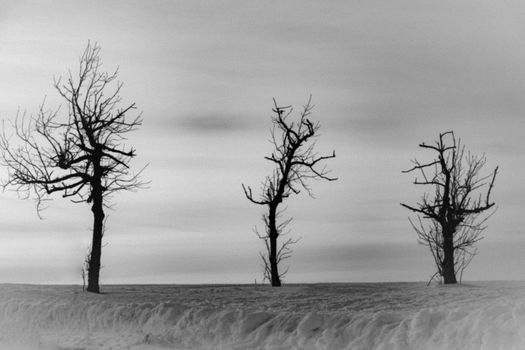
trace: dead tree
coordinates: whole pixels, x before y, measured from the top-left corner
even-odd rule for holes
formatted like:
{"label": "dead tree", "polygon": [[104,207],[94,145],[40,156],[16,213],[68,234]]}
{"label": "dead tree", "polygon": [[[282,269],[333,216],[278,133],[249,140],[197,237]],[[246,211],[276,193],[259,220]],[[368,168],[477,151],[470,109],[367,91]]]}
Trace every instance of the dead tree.
{"label": "dead tree", "polygon": [[264,234],[255,233],[265,242],[266,254],[261,254],[264,268],[264,277],[269,280],[272,286],[281,286],[281,280],[286,271],[280,273],[278,267],[281,262],[291,256],[291,246],[298,241],[290,238],[278,245],[278,238],[286,234],[285,229],[291,219],[279,222],[279,218],[282,212],[279,208],[280,204],[292,194],[299,194],[303,189],[312,197],[311,189],[307,183],[308,179],[321,179],[332,181],[338,179],[330,176],[325,166],[318,168],[324,160],[335,158],[335,151],[329,156],[320,156],[314,151],[315,144],[314,140],[318,134],[320,123],[313,123],[309,118],[314,107],[311,103],[311,95],[301,113],[298,121],[293,121],[291,115],[293,110],[291,106],[279,107],[274,99],[271,140],[274,147],[273,154],[264,158],[275,164],[274,172],[264,180],[260,196],[256,198],[253,193],[251,188],[243,185],[243,189],[247,199],[256,204],[266,206],[268,210],[263,216],[265,230]]}
{"label": "dead tree", "polygon": [[35,198],[39,215],[52,194],[61,193],[63,198],[69,198],[76,203],[90,203],[93,216],[93,231],[91,249],[89,254],[88,279],[88,291],[98,293],[102,243],[104,228],[105,209],[112,194],[124,190],[136,190],[144,185],[139,176],[142,170],[134,174],[130,168],[130,160],[136,156],[135,149],[124,144],[127,134],[138,128],[143,123],[140,112],[130,119],[128,115],[136,108],[134,103],[121,107],[122,101],[120,94],[122,83],[117,81],[117,71],[110,73],[101,71],[100,48],[97,44],[88,44],[81,58],[77,75],[70,72],[66,82],[56,78],[53,85],[68,107],[68,114],[60,115],[60,109],[48,110],[42,105],[36,116],[27,117],[19,115],[11,125],[15,135],[7,135],[5,128],[0,137],[0,150],[2,159],[9,173],[4,185],[13,187],[26,198],[31,197]]}
{"label": "dead tree", "polygon": [[[418,241],[430,249],[437,267],[437,272],[433,277],[438,275],[442,277],[445,284],[457,284],[457,273],[461,277],[463,272],[477,252],[475,244],[482,238],[481,233],[486,228],[485,223],[493,212],[488,210],[495,206],[490,197],[498,170],[497,166],[490,175],[481,176],[480,172],[486,163],[485,155],[477,156],[465,151],[465,147],[461,145],[461,140],[456,140],[453,130],[439,134],[439,139],[432,145],[421,143],[419,147],[436,152],[436,158],[428,163],[421,163],[417,160],[413,161],[414,166],[403,173],[419,172],[419,176],[414,180],[414,184],[435,187],[432,194],[425,193],[420,202],[413,206],[400,204],[404,207],[418,214],[417,222],[409,219],[418,236]],[[429,219],[429,224],[425,225],[422,219]]]}
{"label": "dead tree", "polygon": [[91,257],[91,248],[89,248],[85,257],[83,263],[81,267],[81,275],[83,284],[82,286],[82,290],[85,291],[86,287],[86,281],[89,274],[89,268]]}

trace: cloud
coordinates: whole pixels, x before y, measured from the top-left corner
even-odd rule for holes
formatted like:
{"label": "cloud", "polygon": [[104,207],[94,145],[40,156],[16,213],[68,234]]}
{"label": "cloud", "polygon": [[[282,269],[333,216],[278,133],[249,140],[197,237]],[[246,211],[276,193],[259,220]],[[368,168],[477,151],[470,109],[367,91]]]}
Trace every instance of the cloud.
{"label": "cloud", "polygon": [[197,113],[192,115],[188,115],[174,119],[172,123],[175,126],[184,128],[188,130],[200,133],[227,132],[233,132],[242,130],[248,128],[249,124],[247,120],[239,115],[217,114],[199,114]]}

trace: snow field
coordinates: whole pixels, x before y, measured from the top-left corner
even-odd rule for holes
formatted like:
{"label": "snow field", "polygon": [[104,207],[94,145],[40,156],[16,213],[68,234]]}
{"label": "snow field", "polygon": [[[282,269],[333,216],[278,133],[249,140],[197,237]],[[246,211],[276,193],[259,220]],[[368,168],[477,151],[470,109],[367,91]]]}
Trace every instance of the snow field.
{"label": "snow field", "polygon": [[155,350],[222,349],[226,350],[257,349],[388,350],[420,350],[449,349],[475,350],[525,349],[525,283],[510,282],[500,283],[492,282],[461,286],[433,286],[426,288],[420,283],[291,285],[278,289],[260,286],[107,286],[103,288],[108,294],[96,295],[81,292],[79,286],[52,286],[0,285],[0,349],[19,350]]}

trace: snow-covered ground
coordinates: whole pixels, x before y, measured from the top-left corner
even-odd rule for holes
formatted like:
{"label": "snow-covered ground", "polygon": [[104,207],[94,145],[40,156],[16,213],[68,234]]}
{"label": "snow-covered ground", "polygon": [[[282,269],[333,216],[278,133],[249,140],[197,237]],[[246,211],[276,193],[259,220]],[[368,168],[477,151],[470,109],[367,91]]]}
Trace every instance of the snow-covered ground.
{"label": "snow-covered ground", "polygon": [[58,350],[131,349],[135,350],[188,349],[342,349],[361,350],[488,349],[525,349],[525,282],[480,282],[453,286],[427,286],[423,283],[321,284],[307,285],[289,285],[279,289],[262,286],[173,286],[165,285],[143,286],[104,286],[102,295],[82,293],[79,286],[0,285],[0,349],[17,350]]}

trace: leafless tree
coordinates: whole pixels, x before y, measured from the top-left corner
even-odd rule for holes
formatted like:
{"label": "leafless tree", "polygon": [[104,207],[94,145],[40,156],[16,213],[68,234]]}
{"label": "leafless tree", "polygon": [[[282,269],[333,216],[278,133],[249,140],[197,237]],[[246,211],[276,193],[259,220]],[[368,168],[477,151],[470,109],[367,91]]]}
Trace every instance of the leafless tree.
{"label": "leafless tree", "polygon": [[277,266],[292,255],[291,246],[298,241],[290,238],[278,245],[278,238],[286,234],[285,230],[291,219],[277,222],[283,212],[278,208],[280,204],[292,194],[298,194],[303,189],[312,197],[312,192],[307,182],[310,179],[322,179],[334,182],[337,178],[329,176],[329,172],[325,166],[318,168],[324,160],[335,158],[335,151],[329,156],[319,156],[315,151],[315,140],[321,124],[312,122],[309,118],[314,107],[311,102],[311,96],[303,108],[298,121],[293,121],[291,115],[293,110],[291,106],[279,107],[274,99],[271,140],[274,147],[273,154],[264,158],[275,164],[274,172],[266,177],[261,189],[261,193],[256,199],[251,188],[243,185],[244,193],[248,200],[259,205],[267,206],[268,212],[263,215],[265,230],[264,234],[256,233],[265,243],[266,250],[265,254],[261,254],[264,268],[264,277],[270,281],[272,286],[280,286],[282,277],[287,271],[280,273]]}
{"label": "leafless tree", "polygon": [[35,198],[39,215],[52,194],[61,193],[63,198],[69,198],[76,203],[90,203],[93,216],[93,231],[88,271],[88,291],[98,293],[105,211],[112,193],[124,190],[136,190],[145,184],[139,177],[141,170],[135,174],[130,168],[130,162],[136,155],[135,149],[124,144],[127,134],[137,129],[143,123],[140,112],[130,119],[127,115],[137,108],[134,103],[121,107],[122,101],[120,94],[122,83],[117,80],[118,70],[111,73],[103,72],[99,45],[89,43],[80,59],[77,75],[70,71],[66,82],[59,78],[54,80],[54,86],[67,105],[68,113],[60,116],[60,108],[53,110],[45,109],[44,102],[36,116],[27,117],[18,115],[15,121],[11,123],[13,135],[6,134],[5,128],[0,137],[0,150],[2,159],[9,172],[8,178],[3,185],[13,187],[25,198]]}
{"label": "leafless tree", "polygon": [[[461,145],[461,140],[456,140],[453,130],[439,134],[439,139],[432,145],[421,143],[419,147],[433,151],[437,153],[437,158],[427,163],[421,163],[417,160],[413,161],[414,166],[403,173],[418,172],[420,176],[415,179],[414,184],[434,187],[433,195],[425,193],[421,201],[414,206],[400,204],[406,208],[418,214],[417,222],[409,219],[418,236],[418,241],[429,248],[437,267],[437,272],[433,277],[440,275],[443,279],[444,283],[451,284],[457,283],[457,274],[462,278],[463,272],[477,253],[476,243],[482,239],[481,233],[486,227],[486,221],[494,211],[488,211],[495,206],[490,197],[498,170],[497,166],[490,175],[481,176],[480,172],[486,163],[485,155],[477,156],[465,151],[465,147]],[[429,224],[425,225],[422,219],[429,219]]]}
{"label": "leafless tree", "polygon": [[81,275],[83,284],[82,286],[82,290],[85,291],[86,287],[86,282],[89,272],[89,268],[91,257],[91,248],[89,248],[85,257],[83,263],[81,267]]}

